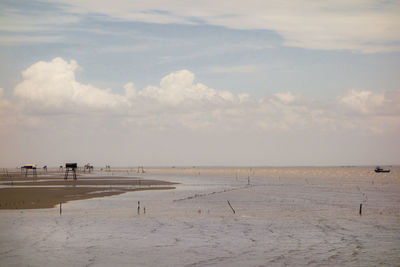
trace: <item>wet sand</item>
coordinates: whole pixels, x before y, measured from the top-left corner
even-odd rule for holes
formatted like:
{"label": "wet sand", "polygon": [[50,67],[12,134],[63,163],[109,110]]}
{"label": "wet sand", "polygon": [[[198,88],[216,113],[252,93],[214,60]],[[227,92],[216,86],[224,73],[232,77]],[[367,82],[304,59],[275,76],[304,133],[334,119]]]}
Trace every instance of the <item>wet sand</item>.
{"label": "wet sand", "polygon": [[84,177],[80,176],[77,180],[71,179],[66,180],[60,175],[47,176],[29,177],[13,172],[13,180],[8,177],[1,177],[0,184],[4,188],[0,188],[0,209],[32,209],[51,208],[58,204],[70,201],[117,195],[127,192],[150,190],[161,190],[174,189],[174,183],[157,180],[140,179],[133,177],[97,176]]}
{"label": "wet sand", "polygon": [[174,183],[156,180],[136,179],[131,179],[124,177],[116,177],[112,179],[92,177],[94,178],[79,180],[71,180],[49,179],[45,179],[37,181],[28,181],[10,182],[6,182],[2,185],[27,186],[117,186],[115,185],[124,186],[141,186],[164,185],[170,185]]}
{"label": "wet sand", "polygon": [[104,187],[98,187],[92,188],[84,187],[46,188],[41,187],[21,188],[17,188],[4,188],[0,189],[0,209],[32,209],[51,208],[61,203],[65,203],[70,201],[117,195],[127,192],[135,191],[154,190],[161,190],[174,189],[174,187],[134,188],[136,189],[122,188],[115,189]]}

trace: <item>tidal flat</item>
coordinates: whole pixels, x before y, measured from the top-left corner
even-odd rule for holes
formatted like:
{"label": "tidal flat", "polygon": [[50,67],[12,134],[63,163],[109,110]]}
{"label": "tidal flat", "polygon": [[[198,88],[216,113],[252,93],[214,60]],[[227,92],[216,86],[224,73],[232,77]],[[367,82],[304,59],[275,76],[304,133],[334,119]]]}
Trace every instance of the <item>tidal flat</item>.
{"label": "tidal flat", "polygon": [[[32,209],[16,208],[0,210],[0,265],[9,266],[89,266],[284,266],[354,266],[399,265],[400,258],[400,167],[392,167],[390,173],[374,173],[374,167],[213,168],[190,167],[186,168],[145,168],[145,173],[138,173],[132,168],[112,169],[109,173],[100,170],[78,176],[78,181],[88,180],[119,181],[111,185],[113,191],[124,187],[130,189],[121,193],[77,200],[67,200],[63,203],[61,215],[57,204],[49,208]],[[70,188],[70,184],[63,184],[62,178],[50,179],[44,174],[38,174],[37,181],[14,178],[12,186],[4,178],[0,190],[16,187],[18,182],[21,188],[36,188],[38,181],[43,181],[43,185],[52,189],[61,187]],[[160,187],[173,187],[169,190],[155,190],[133,191],[138,188],[153,188],[143,181],[163,181],[153,189]],[[110,190],[110,184],[90,184],[95,191]],[[76,184],[77,188],[85,188],[83,184]],[[129,186],[124,181],[133,182]]]}

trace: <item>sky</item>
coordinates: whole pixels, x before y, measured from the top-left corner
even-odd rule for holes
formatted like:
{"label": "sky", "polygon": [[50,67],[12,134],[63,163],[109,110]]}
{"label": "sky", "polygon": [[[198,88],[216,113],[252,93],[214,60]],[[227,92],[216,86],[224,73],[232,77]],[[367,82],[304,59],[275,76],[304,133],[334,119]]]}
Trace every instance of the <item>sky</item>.
{"label": "sky", "polygon": [[2,0],[0,4],[0,167],[16,167],[28,163],[58,167],[66,162],[89,163],[99,167],[110,166],[311,166],[386,165],[400,164],[400,2],[379,0],[328,1],[272,1],[268,0],[226,1],[204,1],[152,0],[148,1],[30,0]]}

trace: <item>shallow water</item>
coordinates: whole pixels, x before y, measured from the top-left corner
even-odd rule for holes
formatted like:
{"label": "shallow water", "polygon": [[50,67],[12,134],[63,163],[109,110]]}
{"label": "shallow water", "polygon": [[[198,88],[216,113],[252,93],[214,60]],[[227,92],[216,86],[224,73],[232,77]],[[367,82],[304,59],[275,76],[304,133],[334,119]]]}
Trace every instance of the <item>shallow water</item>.
{"label": "shallow water", "polygon": [[[345,265],[374,266],[379,265],[398,266],[400,262],[400,168],[393,168],[390,174],[375,174],[372,167],[354,167],[350,168],[279,168],[152,170],[139,175],[146,179],[157,179],[180,183],[176,190],[131,192],[116,196],[64,203],[61,217],[58,208],[38,210],[0,210],[0,266],[62,266],[66,265],[79,266],[126,266],[280,266],[284,265],[297,266],[329,266]],[[359,205],[363,203],[362,216],[359,215]],[[137,200],[141,206],[140,214],[137,213]],[[228,199],[235,211],[235,215],[228,204]],[[134,177],[140,174],[131,173]],[[142,207],[146,207],[145,215]]]}

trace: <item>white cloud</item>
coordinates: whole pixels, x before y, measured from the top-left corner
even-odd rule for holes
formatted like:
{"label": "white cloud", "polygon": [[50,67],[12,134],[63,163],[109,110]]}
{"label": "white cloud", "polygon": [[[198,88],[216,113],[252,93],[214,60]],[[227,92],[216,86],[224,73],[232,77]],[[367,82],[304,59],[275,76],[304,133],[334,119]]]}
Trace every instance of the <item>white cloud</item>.
{"label": "white cloud", "polygon": [[[83,84],[76,81],[75,72],[81,69],[75,60],[68,62],[61,58],[56,58],[51,61],[35,63],[22,73],[23,81],[14,88],[14,96],[23,104],[18,111],[34,120],[46,114],[52,114],[78,116],[73,120],[78,120],[96,113],[97,120],[110,120],[110,116],[123,127],[147,131],[151,129],[160,130],[182,128],[193,130],[216,131],[221,130],[225,131],[278,132],[295,132],[299,130],[313,130],[321,132],[328,131],[345,130],[380,133],[389,131],[397,131],[400,127],[400,92],[387,92],[380,94],[362,90],[350,90],[344,95],[329,103],[318,102],[290,92],[276,94],[259,99],[254,99],[247,94],[235,95],[228,91],[217,90],[195,81],[195,75],[186,69],[170,73],[161,79],[159,86],[150,85],[140,90],[131,82],[124,85],[125,93],[121,95],[114,93],[109,89],[100,89],[88,84]],[[7,108],[14,105],[1,98],[0,114],[4,115]]]}
{"label": "white cloud", "polygon": [[110,89],[102,90],[95,87],[89,84],[82,84],[76,81],[75,76],[75,71],[79,70],[80,68],[76,61],[72,60],[69,63],[61,58],[56,58],[49,62],[41,61],[32,65],[26,70],[22,72],[23,81],[16,86],[14,90],[14,95],[21,99],[31,107],[42,110],[59,111],[63,111],[67,110],[76,112],[83,109],[96,110],[108,110],[117,109],[127,104],[125,97],[112,93]]}
{"label": "white cloud", "polygon": [[398,1],[383,2],[378,0],[356,1],[315,1],[305,0],[285,2],[276,0],[262,1],[255,0],[245,1],[230,1],[228,5],[224,2],[207,0],[195,2],[169,1],[130,1],[118,0],[112,2],[108,1],[68,0],[59,0],[68,11],[79,13],[93,13],[104,14],[112,18],[117,19],[158,23],[194,23],[195,20],[204,22],[208,24],[222,26],[237,29],[250,29],[273,30],[284,36],[284,45],[315,49],[342,49],[366,53],[393,51],[400,51],[400,22],[399,17],[400,5]]}
{"label": "white cloud", "polygon": [[385,92],[379,94],[363,90],[353,90],[348,91],[345,95],[337,98],[338,106],[337,117],[342,119],[343,125],[350,129],[363,129],[376,134],[383,134],[389,131],[400,131],[400,92]]}
{"label": "white cloud", "polygon": [[[175,107],[181,106],[190,107],[213,104],[221,104],[235,102],[240,102],[239,97],[235,96],[229,91],[214,90],[201,83],[194,83],[194,74],[187,70],[181,70],[167,75],[161,79],[159,86],[147,86],[141,90],[137,90],[132,82],[125,85],[125,95],[114,94],[110,89],[100,89],[88,84],[83,84],[76,81],[75,72],[81,69],[75,60],[68,62],[61,58],[56,58],[49,62],[41,61],[32,65],[26,70],[22,72],[23,81],[16,86],[14,90],[14,95],[20,99],[30,107],[36,107],[41,111],[45,110],[57,112],[76,112],[84,110],[110,111],[115,110],[131,113],[147,104],[151,105],[163,105]],[[240,99],[244,100],[246,96],[242,95]]]}
{"label": "white cloud", "polygon": [[399,115],[400,109],[400,92],[387,92],[378,94],[370,91],[352,89],[348,91],[344,96],[338,97],[338,101],[341,105],[343,107],[350,111],[357,113],[355,114],[384,115]]}
{"label": "white cloud", "polygon": [[286,92],[288,93],[277,93],[273,95],[280,101],[287,104],[293,102],[295,100],[295,96],[290,92]]}
{"label": "white cloud", "polygon": [[370,91],[356,90],[350,90],[347,94],[339,98],[339,103],[343,104],[346,107],[354,111],[364,114],[370,113],[375,111],[375,109],[381,107],[384,103],[384,94],[374,94]]}
{"label": "white cloud", "polygon": [[169,74],[162,79],[159,87],[153,86],[149,86],[138,92],[138,97],[146,99],[151,99],[163,104],[174,106],[183,105],[183,104],[188,105],[203,103],[215,103],[213,104],[228,102],[232,102],[238,99],[233,94],[228,91],[220,91],[212,89],[201,83],[194,83],[194,74],[186,69]]}
{"label": "white cloud", "polygon": [[133,82],[130,82],[128,83],[124,86],[125,92],[126,97],[131,100],[135,98],[136,98],[137,94],[137,90]]}
{"label": "white cloud", "polygon": [[197,88],[193,88],[193,84],[194,76],[191,72],[185,70],[173,73],[163,78],[160,83],[160,87],[153,86],[149,86],[144,89],[139,93],[142,97],[154,99],[164,103],[176,105],[180,103],[187,97],[191,97],[195,93]]}

